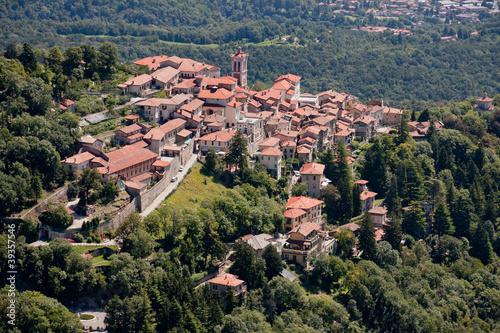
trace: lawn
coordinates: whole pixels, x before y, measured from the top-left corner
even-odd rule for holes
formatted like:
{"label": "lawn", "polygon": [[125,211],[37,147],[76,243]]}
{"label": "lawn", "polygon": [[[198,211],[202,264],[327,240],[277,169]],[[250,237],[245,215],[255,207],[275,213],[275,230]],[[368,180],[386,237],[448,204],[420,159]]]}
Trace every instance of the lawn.
{"label": "lawn", "polygon": [[[93,251],[103,247],[105,247],[101,245],[93,246],[89,246],[85,245],[83,246],[73,246],[77,253],[82,254],[88,253],[89,251]],[[117,246],[105,246],[115,251],[117,250]]]}
{"label": "lawn", "polygon": [[175,191],[164,201],[160,207],[165,206],[169,208],[175,208],[177,210],[181,210],[187,208],[198,208],[199,204],[206,198],[225,194],[226,187],[214,181],[212,176],[205,176],[202,172],[202,164],[198,162],[193,167],[190,172]]}

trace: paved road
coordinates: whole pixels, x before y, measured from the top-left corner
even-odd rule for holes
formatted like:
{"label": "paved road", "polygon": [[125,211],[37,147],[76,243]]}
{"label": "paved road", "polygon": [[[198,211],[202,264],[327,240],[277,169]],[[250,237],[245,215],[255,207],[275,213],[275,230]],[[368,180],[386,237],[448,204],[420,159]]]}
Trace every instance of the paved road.
{"label": "paved road", "polygon": [[106,316],[106,311],[105,313],[103,309],[94,309],[82,308],[68,307],[69,310],[80,315],[85,314],[89,314],[94,316],[94,318],[90,320],[80,320],[86,329],[87,328],[94,330],[100,329],[101,330],[105,330],[106,325],[104,322],[104,320]]}
{"label": "paved road", "polygon": [[169,184],[164,191],[160,193],[154,201],[142,212],[140,214],[143,218],[147,216],[159,206],[168,196],[172,192],[177,188],[180,183],[184,178],[192,167],[193,167],[197,160],[197,155],[193,153],[193,155],[184,167],[184,170],[176,174],[177,180]]}

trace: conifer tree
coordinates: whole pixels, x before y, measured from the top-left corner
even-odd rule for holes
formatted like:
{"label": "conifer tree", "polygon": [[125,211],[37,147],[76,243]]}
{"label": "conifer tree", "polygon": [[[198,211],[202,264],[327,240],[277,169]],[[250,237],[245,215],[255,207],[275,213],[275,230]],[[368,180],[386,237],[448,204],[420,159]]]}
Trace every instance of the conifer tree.
{"label": "conifer tree", "polygon": [[365,213],[363,218],[360,223],[359,235],[358,244],[358,249],[363,251],[362,255],[364,259],[372,260],[376,253],[376,246],[374,225],[370,216],[368,213]]}
{"label": "conifer tree", "polygon": [[264,249],[262,256],[265,262],[266,268],[266,277],[270,280],[275,276],[279,275],[283,269],[283,263],[280,255],[276,249],[273,245],[269,244]]}
{"label": "conifer tree", "polygon": [[408,142],[411,139],[409,127],[407,121],[402,116],[397,137],[395,139],[395,143],[398,145]]}
{"label": "conifer tree", "polygon": [[462,189],[457,192],[456,198],[453,202],[451,207],[452,207],[450,214],[455,228],[455,237],[470,237],[470,231],[474,209],[472,200],[467,189]]}
{"label": "conifer tree", "polygon": [[19,59],[23,65],[27,72],[31,73],[35,71],[36,71],[37,67],[38,66],[36,57],[32,48],[30,44],[24,42],[22,52],[19,57]]}
{"label": "conifer tree", "polygon": [[410,160],[404,161],[407,166],[407,195],[405,198],[410,201],[417,201],[423,199],[423,178],[420,170],[417,164]]}
{"label": "conifer tree", "polygon": [[412,201],[410,204],[410,209],[408,213],[404,216],[403,221],[402,227],[404,232],[413,236],[419,237],[425,232],[426,228],[426,223],[424,215],[421,207],[419,201]]}
{"label": "conifer tree", "polygon": [[383,227],[384,233],[382,239],[390,243],[393,249],[400,251],[401,249],[402,231],[401,220],[397,217],[395,215],[391,215],[387,222]]}
{"label": "conifer tree", "polygon": [[391,184],[389,188],[389,190],[386,197],[384,201],[384,205],[385,205],[389,213],[390,214],[394,215],[396,217],[401,217],[402,211],[401,199],[400,198],[398,194],[397,183],[397,177],[394,175],[392,175],[391,180]]}
{"label": "conifer tree", "polygon": [[341,141],[338,147],[337,162],[338,177],[337,182],[337,188],[340,194],[340,214],[339,219],[345,223],[347,223],[351,219],[353,211],[353,199],[352,194],[353,180],[351,170],[348,164],[348,152],[344,145],[342,141]]}
{"label": "conifer tree", "polygon": [[362,205],[360,197],[361,193],[361,188],[359,185],[355,184],[354,184],[352,192],[353,202],[353,216],[359,216],[362,212]]}
{"label": "conifer tree", "polygon": [[443,200],[438,203],[434,213],[434,220],[432,226],[432,231],[439,236],[448,235],[452,234],[454,232],[454,228],[451,220],[449,211],[445,202]]}
{"label": "conifer tree", "polygon": [[473,239],[471,253],[473,256],[481,260],[483,264],[490,264],[493,260],[493,250],[489,238],[487,231],[484,227],[484,223],[482,221],[478,223]]}
{"label": "conifer tree", "polygon": [[225,159],[226,164],[230,166],[233,165],[238,165],[241,172],[248,167],[247,157],[248,153],[247,148],[247,143],[241,131],[237,131],[237,133],[234,137],[228,149],[228,153],[226,154]]}

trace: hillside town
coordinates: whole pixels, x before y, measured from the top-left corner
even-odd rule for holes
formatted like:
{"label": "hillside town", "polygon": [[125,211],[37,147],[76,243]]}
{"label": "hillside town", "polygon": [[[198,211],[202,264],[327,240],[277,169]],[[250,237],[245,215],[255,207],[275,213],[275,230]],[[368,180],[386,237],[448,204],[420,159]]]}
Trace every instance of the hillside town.
{"label": "hillside town", "polygon": [[[137,210],[143,212],[157,196],[161,196],[169,184],[178,182],[178,173],[191,167],[197,158],[202,160],[212,148],[221,158],[225,155],[238,132],[244,136],[252,165],[257,161],[266,167],[270,175],[278,180],[282,177],[286,159],[297,159],[300,163],[300,170],[296,170],[294,182],[307,183],[307,196],[289,197],[284,214],[286,235],[249,235],[242,240],[250,243],[257,255],[269,244],[274,244],[284,260],[308,266],[307,256],[313,251],[328,252],[336,249],[335,233],[347,228],[356,234],[360,227],[354,222],[328,230],[322,211],[323,201],[317,199],[322,188],[331,182],[324,175],[325,166],[315,162],[317,154],[330,149],[335,151],[340,142],[353,152],[348,161],[351,167],[356,159],[356,149],[374,136],[395,131],[402,121],[404,111],[384,105],[384,100],[374,99],[363,105],[355,96],[330,90],[314,95],[301,91],[301,77],[289,73],[276,78],[274,86],[257,92],[249,89],[247,79],[249,55],[238,48],[237,52],[231,55],[232,75],[221,76],[220,67],[174,56],[155,56],[137,60],[133,64],[146,67],[148,74],[134,75],[118,87],[125,93],[133,96],[134,112],[124,118],[128,125],[115,131],[113,140],[118,147],[104,153],[102,140],[86,136],[82,138],[80,152],[61,161],[70,173],[80,172],[86,167],[97,169],[103,181],[116,180],[136,202]],[[357,179],[354,186],[359,186],[362,213],[368,212],[374,222],[376,239],[381,241],[388,210],[374,202],[378,194],[369,190],[370,184],[367,180]],[[431,126],[437,131],[443,128],[442,122],[408,122],[411,137],[417,141],[426,140]],[[492,99],[485,96],[477,101],[476,110],[480,112],[493,111]],[[64,100],[60,102],[70,108],[71,101]],[[238,280],[232,276],[229,282],[238,285]],[[120,220],[104,229],[117,227]],[[153,97],[159,93],[165,93],[163,98]],[[62,235],[50,231],[47,236]],[[219,281],[220,276],[210,283]]]}

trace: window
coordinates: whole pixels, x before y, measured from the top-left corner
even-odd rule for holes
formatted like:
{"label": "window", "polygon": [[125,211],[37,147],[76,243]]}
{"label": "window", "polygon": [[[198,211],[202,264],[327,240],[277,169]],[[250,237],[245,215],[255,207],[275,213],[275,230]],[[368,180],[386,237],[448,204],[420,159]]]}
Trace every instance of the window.
{"label": "window", "polygon": [[316,176],[313,176],[313,180],[316,180]]}
{"label": "window", "polygon": [[268,157],[268,162],[270,159],[270,157]]}
{"label": "window", "polygon": [[261,160],[265,159],[264,158],[264,156],[261,156]]}

